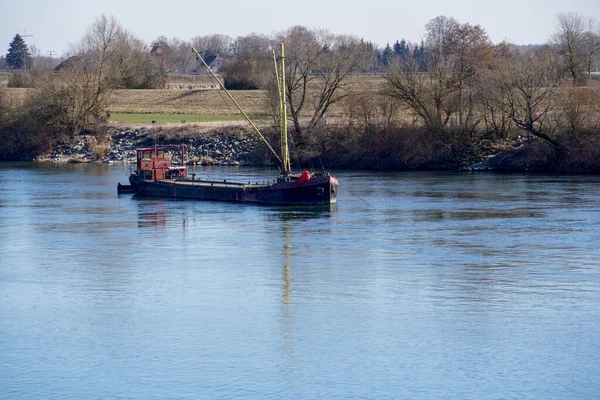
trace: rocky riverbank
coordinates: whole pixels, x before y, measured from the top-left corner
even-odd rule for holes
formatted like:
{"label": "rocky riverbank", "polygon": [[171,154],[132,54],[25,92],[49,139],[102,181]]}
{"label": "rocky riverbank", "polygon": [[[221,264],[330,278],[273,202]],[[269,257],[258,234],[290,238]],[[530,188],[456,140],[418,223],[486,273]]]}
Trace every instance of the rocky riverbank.
{"label": "rocky riverbank", "polygon": [[[94,162],[117,163],[134,163],[136,159],[135,149],[142,147],[152,147],[155,143],[164,144],[184,144],[185,150],[186,164],[191,165],[251,165],[264,164],[262,144],[255,134],[241,128],[233,128],[229,127],[213,129],[197,130],[182,129],[176,130],[169,130],[153,127],[149,128],[112,128],[105,137],[100,138],[90,135],[83,135],[76,138],[73,142],[60,144],[49,154],[37,158],[37,161],[68,162],[79,163]],[[179,153],[175,151],[173,155],[174,162],[180,162]]]}
{"label": "rocky riverbank", "polygon": [[[267,148],[255,133],[243,127],[206,127],[190,126],[174,128],[170,127],[150,126],[134,128],[113,127],[104,135],[79,135],[72,142],[59,145],[50,152],[36,160],[41,161],[83,163],[92,162],[119,163],[135,163],[136,158],[135,148],[152,147],[156,142],[160,144],[181,144],[185,145],[186,165],[268,165],[274,162]],[[578,173],[600,173],[597,157],[592,153],[583,159],[580,152],[566,154],[561,158],[553,148],[541,142],[513,144],[480,162],[473,163],[459,169],[471,171]],[[418,169],[404,165],[388,166],[385,152],[375,157],[368,154],[353,155],[351,150],[348,154],[348,146],[340,145],[342,150],[335,154],[337,158],[332,158],[331,154],[321,153],[317,159],[328,168],[349,168],[384,169],[388,168],[409,169]],[[172,157],[175,164],[180,163],[180,152],[172,151]],[[299,162],[309,166],[311,160],[306,157]],[[437,168],[435,164],[428,169],[449,169]],[[345,135],[339,140],[344,141]]]}

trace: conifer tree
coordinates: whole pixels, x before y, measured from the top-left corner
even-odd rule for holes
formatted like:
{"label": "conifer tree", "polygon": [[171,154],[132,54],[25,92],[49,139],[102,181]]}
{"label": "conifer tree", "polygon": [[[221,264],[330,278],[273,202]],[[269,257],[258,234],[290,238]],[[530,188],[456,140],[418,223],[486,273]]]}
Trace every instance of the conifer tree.
{"label": "conifer tree", "polygon": [[32,62],[30,53],[26,43],[20,35],[16,34],[9,46],[8,52],[6,58],[6,64],[10,67],[14,69],[21,69],[30,67]]}
{"label": "conifer tree", "polygon": [[413,52],[413,58],[418,62],[419,68],[419,72],[426,72],[427,70],[427,64],[426,51],[423,40],[420,45],[420,46],[415,45]]}
{"label": "conifer tree", "polygon": [[394,45],[394,54],[400,58],[400,59],[404,59],[406,56],[410,56],[410,49],[406,42],[404,38],[400,41],[396,40],[395,44]]}
{"label": "conifer tree", "polygon": [[388,43],[384,49],[381,57],[381,61],[384,66],[388,66],[390,64],[391,58],[394,53],[392,49]]}
{"label": "conifer tree", "polygon": [[397,39],[393,46],[394,54],[399,55],[401,54],[402,50],[400,42]]}

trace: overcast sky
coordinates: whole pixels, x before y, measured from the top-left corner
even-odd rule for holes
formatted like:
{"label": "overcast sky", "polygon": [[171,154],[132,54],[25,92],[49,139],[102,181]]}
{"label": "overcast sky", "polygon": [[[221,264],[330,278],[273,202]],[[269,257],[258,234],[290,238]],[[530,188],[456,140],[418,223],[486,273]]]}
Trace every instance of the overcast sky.
{"label": "overcast sky", "polygon": [[600,19],[600,0],[408,0],[282,0],[244,0],[180,0],[176,1],[136,0],[96,0],[92,2],[77,0],[48,1],[44,0],[2,0],[2,22],[0,26],[0,54],[5,54],[10,42],[16,33],[31,35],[25,38],[27,44],[36,46],[44,55],[50,50],[57,56],[68,50],[69,44],[78,41],[100,14],[114,15],[125,28],[148,43],[160,35],[188,40],[195,36],[219,33],[234,37],[255,33],[270,34],[298,25],[314,28],[324,28],[335,33],[356,35],[381,46],[403,38],[418,43],[423,36],[425,23],[439,14],[455,18],[460,22],[479,24],[487,31],[492,41],[496,43],[506,39],[517,44],[536,44],[546,42],[555,28],[557,13],[575,12]]}

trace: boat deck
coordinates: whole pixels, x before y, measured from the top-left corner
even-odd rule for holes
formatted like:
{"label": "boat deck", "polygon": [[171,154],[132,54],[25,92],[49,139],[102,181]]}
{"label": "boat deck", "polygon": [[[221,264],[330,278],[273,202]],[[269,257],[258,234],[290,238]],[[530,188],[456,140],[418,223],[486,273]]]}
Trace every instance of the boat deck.
{"label": "boat deck", "polygon": [[235,182],[219,181],[215,181],[180,179],[164,179],[157,182],[171,184],[194,186],[203,187],[228,188],[245,188],[254,189],[270,187],[273,183],[247,183]]}

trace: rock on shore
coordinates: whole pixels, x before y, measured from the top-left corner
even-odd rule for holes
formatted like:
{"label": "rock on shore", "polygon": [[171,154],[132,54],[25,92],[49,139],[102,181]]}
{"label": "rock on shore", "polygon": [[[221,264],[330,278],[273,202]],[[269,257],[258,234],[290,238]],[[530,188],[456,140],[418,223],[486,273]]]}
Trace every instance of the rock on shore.
{"label": "rock on shore", "polygon": [[[76,162],[135,163],[136,158],[135,149],[142,147],[152,147],[156,142],[160,144],[184,144],[185,150],[186,164],[245,165],[264,164],[260,154],[262,144],[256,135],[243,129],[224,128],[191,132],[187,131],[171,131],[158,128],[116,128],[111,130],[106,138],[99,140],[94,136],[84,135],[77,137],[73,142],[59,145],[47,156],[38,158],[38,161],[69,162]],[[180,163],[180,153],[174,149],[172,156],[175,163]]]}

